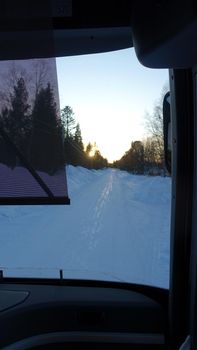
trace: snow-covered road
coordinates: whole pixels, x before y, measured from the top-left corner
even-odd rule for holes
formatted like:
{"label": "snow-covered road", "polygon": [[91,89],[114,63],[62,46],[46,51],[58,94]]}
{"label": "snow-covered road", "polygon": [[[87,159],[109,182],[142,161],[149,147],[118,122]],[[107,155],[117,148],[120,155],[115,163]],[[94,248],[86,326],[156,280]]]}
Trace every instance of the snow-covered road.
{"label": "snow-covered road", "polygon": [[164,287],[168,287],[169,260],[170,202],[171,183],[169,178],[140,176],[131,175],[126,172],[112,169],[93,171],[78,167],[68,167],[68,184],[71,201],[71,206],[7,207],[0,207],[0,223],[1,227],[0,240],[0,266],[6,267],[5,274],[10,275],[56,276],[58,269],[64,269],[64,278],[86,278],[122,281],[155,285]]}

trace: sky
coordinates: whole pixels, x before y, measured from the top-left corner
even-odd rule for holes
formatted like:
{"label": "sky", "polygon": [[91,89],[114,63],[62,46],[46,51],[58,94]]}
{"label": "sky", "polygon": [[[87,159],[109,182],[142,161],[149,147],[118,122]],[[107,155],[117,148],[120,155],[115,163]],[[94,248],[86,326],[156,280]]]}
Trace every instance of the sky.
{"label": "sky", "polygon": [[141,140],[146,137],[145,122],[145,116],[146,112],[151,113],[157,100],[160,98],[163,87],[168,83],[168,70],[164,69],[152,69],[142,66],[137,59],[134,48],[98,54],[56,58],[60,101],[60,107],[61,109],[68,105],[73,109],[75,119],[80,125],[84,144],[96,142],[101,154],[111,162],[121,158],[125,152],[129,149],[132,141]]}

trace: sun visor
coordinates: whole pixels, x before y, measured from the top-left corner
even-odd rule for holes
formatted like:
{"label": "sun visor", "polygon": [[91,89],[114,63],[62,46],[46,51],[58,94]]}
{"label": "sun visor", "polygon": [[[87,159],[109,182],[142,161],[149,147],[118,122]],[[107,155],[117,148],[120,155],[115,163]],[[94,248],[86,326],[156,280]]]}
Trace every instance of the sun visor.
{"label": "sun visor", "polygon": [[0,204],[42,204],[69,203],[66,180],[63,139],[63,130],[61,122],[60,113],[56,63],[55,57],[50,59],[38,59],[14,61],[1,61],[0,64],[0,136]]}
{"label": "sun visor", "polygon": [[[35,59],[1,61],[0,64],[0,204],[69,204],[67,188],[63,139],[63,129],[61,124],[56,62],[55,58]],[[54,52],[54,45],[52,25],[52,9],[49,2],[44,1],[40,2],[39,13],[33,3],[23,1],[23,5],[18,12],[16,6],[14,11],[9,5],[10,1],[8,0],[4,5],[1,12],[1,25],[6,24],[6,20],[14,26],[16,19],[18,24],[19,16],[22,22],[35,22],[35,16],[38,23],[44,23],[45,27],[45,43],[50,57],[55,57]],[[20,58],[24,49],[20,46]],[[29,52],[29,56],[35,57],[35,54]],[[17,45],[21,46],[17,41],[15,49],[17,52]],[[6,34],[4,38],[6,46]]]}
{"label": "sun visor", "polygon": [[[43,24],[45,28],[44,44],[52,58],[35,58],[35,53],[30,51],[31,44],[26,41],[16,41],[11,50],[18,52],[23,60],[14,59],[10,51],[9,61],[0,61],[0,204],[69,204],[65,168],[65,162],[63,138],[63,130],[60,115],[60,111],[56,62],[54,51],[54,44],[52,20],[52,14],[54,10],[50,2],[43,0],[38,6],[38,2],[29,2],[22,0],[14,5],[12,0],[7,0],[4,4],[0,15],[1,25],[5,27],[1,34],[5,33],[4,42],[5,46],[7,34],[12,33],[10,26],[14,29],[21,21],[21,26],[27,25],[31,27],[33,22],[38,28]],[[31,59],[24,59],[27,45]],[[39,47],[39,37],[37,39]]]}
{"label": "sun visor", "polygon": [[60,57],[66,56],[96,53],[117,50],[132,47],[131,25],[130,20],[131,13],[130,8],[130,2],[126,1],[123,7],[113,3],[102,0],[89,1],[67,0],[43,0],[39,1],[31,0],[6,0],[1,4],[0,19],[0,60]]}

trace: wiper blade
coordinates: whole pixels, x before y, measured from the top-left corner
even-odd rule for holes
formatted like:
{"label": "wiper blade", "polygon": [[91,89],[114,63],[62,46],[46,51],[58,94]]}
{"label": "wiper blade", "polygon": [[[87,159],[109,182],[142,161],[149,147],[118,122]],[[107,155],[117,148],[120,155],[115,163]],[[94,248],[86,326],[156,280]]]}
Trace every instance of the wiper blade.
{"label": "wiper blade", "polygon": [[11,146],[15,153],[22,163],[30,173],[32,176],[43,190],[47,195],[49,198],[54,199],[55,197],[47,185],[35,170],[20,150],[16,145],[10,138],[8,134],[4,129],[2,125],[0,125],[0,133],[5,141],[7,142],[7,144]]}

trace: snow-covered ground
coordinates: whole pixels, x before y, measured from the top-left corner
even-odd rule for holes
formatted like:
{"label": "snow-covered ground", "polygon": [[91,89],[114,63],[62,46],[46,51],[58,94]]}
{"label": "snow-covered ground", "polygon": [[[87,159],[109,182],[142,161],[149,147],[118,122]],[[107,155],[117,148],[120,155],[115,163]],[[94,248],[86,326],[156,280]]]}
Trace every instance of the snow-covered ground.
{"label": "snow-covered ground", "polygon": [[94,170],[88,170],[81,167],[68,166],[67,170],[69,195],[71,199],[71,206],[0,206],[0,268],[4,269],[5,276],[58,277],[59,269],[63,269],[64,278],[96,279],[140,283],[168,288],[169,262],[171,178],[132,175],[126,172],[114,169]]}

